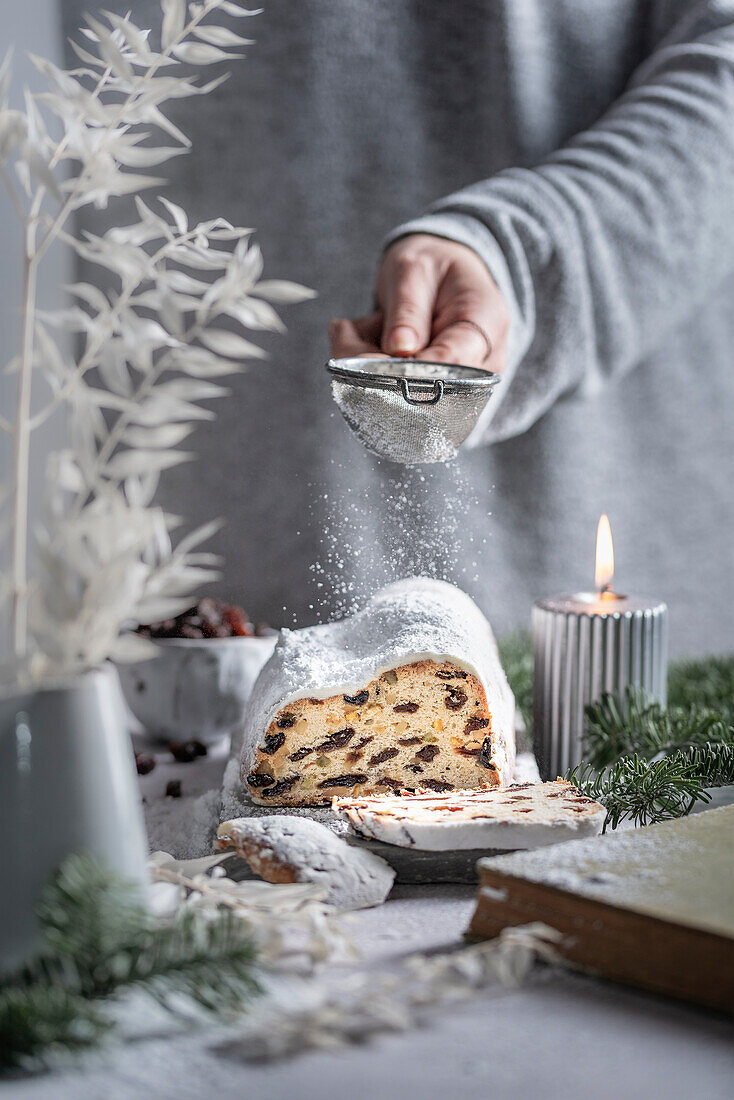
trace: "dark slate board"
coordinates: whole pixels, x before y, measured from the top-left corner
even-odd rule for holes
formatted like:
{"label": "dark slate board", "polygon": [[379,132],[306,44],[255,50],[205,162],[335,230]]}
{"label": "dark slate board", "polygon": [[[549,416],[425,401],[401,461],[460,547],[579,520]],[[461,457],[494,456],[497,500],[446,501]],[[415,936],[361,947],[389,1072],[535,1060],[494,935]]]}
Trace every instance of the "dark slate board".
{"label": "dark slate board", "polygon": [[[250,798],[239,778],[239,760],[241,736],[233,735],[229,762],[224,774],[219,822],[242,817],[265,817],[282,814],[307,817],[323,824],[352,844],[363,847],[386,860],[396,870],[396,882],[404,884],[433,884],[444,883],[473,884],[478,881],[476,863],[479,858],[506,853],[492,849],[457,850],[433,852],[392,845],[360,836],[354,832],[348,824],[335,816],[329,807],[274,807],[255,804]],[[523,753],[518,756],[515,778],[519,781],[537,780],[539,774],[531,753]],[[237,879],[255,878],[245,861],[234,855],[225,863],[228,874]]]}

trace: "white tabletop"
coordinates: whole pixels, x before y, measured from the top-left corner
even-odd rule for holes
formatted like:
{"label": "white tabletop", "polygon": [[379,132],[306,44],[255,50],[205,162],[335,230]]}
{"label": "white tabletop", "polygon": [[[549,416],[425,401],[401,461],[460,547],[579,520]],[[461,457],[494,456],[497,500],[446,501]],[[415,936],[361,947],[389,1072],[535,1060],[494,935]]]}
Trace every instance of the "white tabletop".
{"label": "white tabletop", "polygon": [[[0,1094],[30,1100],[200,1100],[332,1100],[412,1100],[416,1098],[511,1100],[729,1100],[734,1094],[734,1021],[715,1014],[564,971],[539,969],[520,990],[493,989],[463,1002],[431,1010],[425,1027],[329,1053],[308,1053],[283,1062],[253,1067],[216,1050],[224,1033],[213,1031],[144,1039],[113,1048],[82,1067],[4,1083]],[[470,886],[397,887],[385,906],[355,914],[353,932],[367,960],[386,961],[407,952],[450,946],[460,942],[474,905]],[[171,836],[164,820],[168,812],[183,825],[198,792],[210,782],[223,757],[216,752],[203,764],[160,766],[142,781],[154,833]],[[183,779],[184,799],[159,802],[165,783],[173,775]]]}

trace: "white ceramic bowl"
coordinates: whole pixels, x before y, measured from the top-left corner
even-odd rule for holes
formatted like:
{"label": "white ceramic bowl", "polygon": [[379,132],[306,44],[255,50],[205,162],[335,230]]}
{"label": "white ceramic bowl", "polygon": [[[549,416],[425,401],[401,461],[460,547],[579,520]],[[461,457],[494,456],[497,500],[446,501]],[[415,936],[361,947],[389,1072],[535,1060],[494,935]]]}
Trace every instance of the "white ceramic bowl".
{"label": "white ceramic bowl", "polygon": [[122,689],[127,705],[149,735],[165,740],[183,741],[195,738],[209,743],[235,729],[243,720],[246,704],[257,676],[273,651],[277,636],[264,637],[235,637],[220,639],[155,639],[154,643],[160,650],[159,656],[150,660],[117,664]]}

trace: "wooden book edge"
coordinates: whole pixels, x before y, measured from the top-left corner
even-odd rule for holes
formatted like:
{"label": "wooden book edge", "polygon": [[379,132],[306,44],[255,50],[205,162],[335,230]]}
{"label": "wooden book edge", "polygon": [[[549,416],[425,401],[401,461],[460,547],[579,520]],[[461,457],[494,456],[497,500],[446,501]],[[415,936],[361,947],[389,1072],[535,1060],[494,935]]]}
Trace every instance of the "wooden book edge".
{"label": "wooden book edge", "polygon": [[[565,938],[556,948],[562,957],[584,969],[616,981],[729,1013],[734,1013],[734,938],[715,932],[669,921],[627,908],[618,907],[554,887],[483,868],[476,907],[468,931],[470,938],[492,939],[506,927],[540,921],[561,932]],[[482,891],[485,886],[492,890],[492,897]]]}

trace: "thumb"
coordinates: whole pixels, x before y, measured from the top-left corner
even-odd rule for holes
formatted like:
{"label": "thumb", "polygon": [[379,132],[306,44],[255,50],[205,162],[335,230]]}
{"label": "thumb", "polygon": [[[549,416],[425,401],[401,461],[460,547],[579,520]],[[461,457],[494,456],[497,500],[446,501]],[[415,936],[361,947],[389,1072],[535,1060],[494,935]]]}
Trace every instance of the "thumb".
{"label": "thumb", "polygon": [[381,302],[384,314],[381,345],[384,352],[397,356],[415,355],[429,343],[437,286],[437,278],[432,267],[412,259],[405,255],[394,258],[382,272]]}

